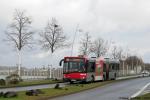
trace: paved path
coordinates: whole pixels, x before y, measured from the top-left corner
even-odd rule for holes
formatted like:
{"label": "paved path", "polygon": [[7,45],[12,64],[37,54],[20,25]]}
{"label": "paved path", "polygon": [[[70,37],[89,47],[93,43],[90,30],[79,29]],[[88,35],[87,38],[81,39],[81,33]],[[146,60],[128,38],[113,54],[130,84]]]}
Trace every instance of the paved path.
{"label": "paved path", "polygon": [[[40,85],[32,86],[20,87],[6,88],[0,89],[0,92],[15,91],[22,91],[34,89],[41,89],[48,88],[52,88],[56,85],[54,84],[47,84],[45,85]],[[61,88],[62,87],[63,87],[69,83],[59,83]]]}

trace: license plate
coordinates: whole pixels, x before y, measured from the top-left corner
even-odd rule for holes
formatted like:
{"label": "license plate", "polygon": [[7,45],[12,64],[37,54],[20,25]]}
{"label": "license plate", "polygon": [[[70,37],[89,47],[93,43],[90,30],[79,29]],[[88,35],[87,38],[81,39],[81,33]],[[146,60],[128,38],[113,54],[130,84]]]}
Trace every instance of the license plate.
{"label": "license plate", "polygon": [[73,79],[72,79],[71,81],[77,81]]}

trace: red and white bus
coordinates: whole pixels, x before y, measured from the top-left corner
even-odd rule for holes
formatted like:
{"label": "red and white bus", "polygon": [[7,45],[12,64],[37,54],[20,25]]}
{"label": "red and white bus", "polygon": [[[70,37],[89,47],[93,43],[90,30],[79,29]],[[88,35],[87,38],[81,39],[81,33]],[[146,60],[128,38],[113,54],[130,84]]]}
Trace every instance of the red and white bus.
{"label": "red and white bus", "polygon": [[97,58],[90,58],[82,56],[77,56],[79,57],[63,57],[65,58],[60,61],[60,65],[61,67],[63,61],[63,78],[65,81],[69,81],[71,83],[75,81],[79,81],[88,82],[104,80],[116,79],[117,75],[118,77],[119,67],[119,61],[117,60],[110,59],[101,57]]}

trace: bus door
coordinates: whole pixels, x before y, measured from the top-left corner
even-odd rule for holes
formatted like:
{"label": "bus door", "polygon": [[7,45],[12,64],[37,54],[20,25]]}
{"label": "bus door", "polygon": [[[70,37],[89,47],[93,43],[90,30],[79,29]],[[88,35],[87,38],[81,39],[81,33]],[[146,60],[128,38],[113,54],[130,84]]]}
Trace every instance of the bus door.
{"label": "bus door", "polygon": [[95,81],[95,64],[96,66],[95,61],[92,61],[88,60],[87,63],[87,71],[86,69],[87,73],[87,77],[86,81],[88,82],[89,81]]}
{"label": "bus door", "polygon": [[107,62],[106,67],[106,80],[109,80],[109,64]]}
{"label": "bus door", "polygon": [[103,74],[104,80],[109,80],[109,64],[108,63],[104,63],[103,68]]}

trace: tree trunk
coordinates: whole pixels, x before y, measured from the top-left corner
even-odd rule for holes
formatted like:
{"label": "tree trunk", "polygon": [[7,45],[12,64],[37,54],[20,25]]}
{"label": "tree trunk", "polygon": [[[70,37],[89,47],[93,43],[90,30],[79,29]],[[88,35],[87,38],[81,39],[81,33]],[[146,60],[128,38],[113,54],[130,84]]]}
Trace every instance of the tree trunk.
{"label": "tree trunk", "polygon": [[51,62],[50,66],[51,64],[50,73],[50,78],[54,78],[54,76],[52,72],[53,64],[53,53],[51,53],[51,59],[50,64]]}
{"label": "tree trunk", "polygon": [[21,50],[16,51],[18,52],[18,72],[19,78],[21,75],[21,61],[22,63],[21,58]]}
{"label": "tree trunk", "polygon": [[123,76],[125,76],[125,71],[124,64],[124,60],[122,60],[123,62]]}

